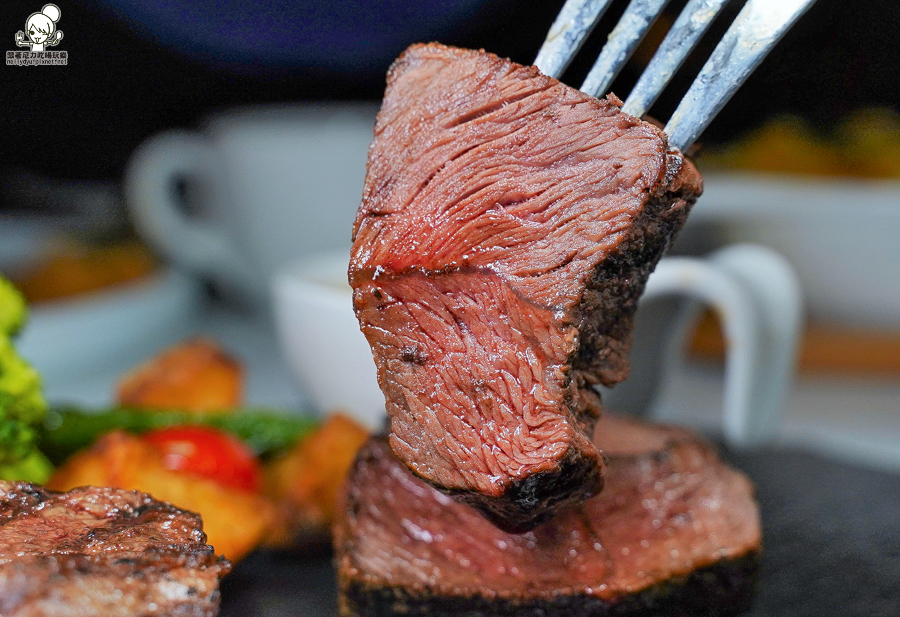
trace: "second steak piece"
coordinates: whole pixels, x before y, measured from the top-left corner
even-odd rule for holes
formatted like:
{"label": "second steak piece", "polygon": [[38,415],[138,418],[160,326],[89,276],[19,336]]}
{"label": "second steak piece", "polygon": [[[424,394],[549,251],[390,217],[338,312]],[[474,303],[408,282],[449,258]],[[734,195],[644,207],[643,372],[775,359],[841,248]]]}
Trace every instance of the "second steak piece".
{"label": "second steak piece", "polygon": [[159,501],[143,493],[112,488],[80,487],[66,493],[55,493],[29,483],[0,481],[0,615],[7,617],[131,617],[155,615],[177,617],[214,617],[218,612],[220,598],[219,581],[232,567],[207,544],[199,516]]}
{"label": "second steak piece", "polygon": [[436,487],[472,505],[507,530],[526,531],[563,506],[590,497],[602,488],[601,456],[590,438],[600,407],[594,384],[612,385],[625,377],[633,314],[647,278],[701,190],[699,174],[678,152],[670,150],[660,129],[620,112],[618,99],[597,100],[529,68],[487,53],[432,44],[413,46],[392,66],[370,153],[363,199],[355,225],[350,270],[355,312],[373,351],[391,422],[390,446],[413,472]]}
{"label": "second steak piece", "polygon": [[525,534],[506,534],[462,504],[456,503],[412,477],[380,438],[373,438],[360,452],[343,488],[344,509],[334,529],[341,615],[345,617],[674,617],[727,617],[744,612],[753,596],[761,549],[761,521],[749,479],[723,462],[711,445],[686,430],[607,416],[599,422],[597,439],[609,456],[608,480],[604,492]]}

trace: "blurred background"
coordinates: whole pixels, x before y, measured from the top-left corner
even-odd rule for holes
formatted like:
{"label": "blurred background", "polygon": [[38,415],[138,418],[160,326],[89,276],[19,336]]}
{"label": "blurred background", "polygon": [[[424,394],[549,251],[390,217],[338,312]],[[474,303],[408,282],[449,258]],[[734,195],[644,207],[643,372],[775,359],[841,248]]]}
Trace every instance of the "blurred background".
{"label": "blurred background", "polygon": [[[30,321],[15,345],[39,371],[52,407],[73,403],[94,412],[114,404],[132,405],[128,384],[167,374],[158,365],[191,363],[199,352],[214,367],[188,380],[188,394],[221,398],[220,378],[238,383],[229,407],[262,406],[293,414],[296,421],[342,409],[371,431],[383,426],[383,405],[367,343],[358,330],[345,280],[351,225],[358,207],[373,124],[390,63],[410,43],[430,40],[489,51],[530,65],[563,0],[331,0],[57,0],[64,66],[0,66],[0,272],[15,283],[30,303]],[[900,4],[892,0],[817,0],[707,129],[691,152],[705,177],[705,191],[671,252],[706,259],[770,292],[764,322],[788,326],[767,335],[780,360],[753,369],[765,377],[752,386],[768,413],[762,448],[727,455],[758,484],[767,544],[757,616],[900,615],[896,585],[900,546],[896,518],[900,464],[900,174]],[[635,351],[636,378],[609,394],[609,405],[696,427],[722,438],[729,349],[721,324],[734,315],[664,303],[639,314]],[[329,614],[334,608],[333,569],[327,556],[314,563],[257,555],[224,582],[223,614]],[[364,431],[331,425],[315,456],[304,453],[284,469],[284,481],[304,483],[324,473],[331,501]],[[665,122],[744,2],[731,1],[649,114]],[[673,0],[611,89],[624,99],[686,0]],[[615,0],[562,81],[579,85],[628,1]],[[19,51],[14,39],[43,0],[4,0],[0,9],[0,51]],[[228,517],[230,495],[219,504],[197,504],[218,547],[259,515]],[[177,342],[198,335],[206,338],[170,352],[134,373],[128,370]]]}
{"label": "blurred background", "polygon": [[[23,351],[42,370],[50,398],[104,404],[116,370],[190,333],[207,333],[223,341],[250,364],[249,400],[293,407],[316,405],[279,354],[270,288],[272,277],[304,256],[346,248],[361,186],[365,153],[390,61],[412,42],[433,40],[490,51],[530,64],[562,1],[448,0],[442,2],[271,0],[67,0],[58,4],[67,66],[3,67],[0,71],[0,271],[14,280],[33,305],[32,327],[22,336]],[[886,0],[819,0],[781,42],[706,131],[694,153],[708,188],[674,250],[677,254],[702,255],[733,242],[755,242],[775,248],[791,262],[803,289],[806,322],[798,356],[799,378],[788,397],[779,438],[880,467],[900,470],[900,241],[900,50],[896,43],[900,4]],[[714,430],[720,421],[723,338],[712,312],[696,326],[663,415]],[[731,2],[650,113],[666,120],[743,2]],[[673,0],[612,88],[623,99],[685,2]],[[616,0],[563,80],[579,84],[627,2]],[[15,51],[14,35],[40,6],[32,0],[6,0],[0,13],[0,33]]]}

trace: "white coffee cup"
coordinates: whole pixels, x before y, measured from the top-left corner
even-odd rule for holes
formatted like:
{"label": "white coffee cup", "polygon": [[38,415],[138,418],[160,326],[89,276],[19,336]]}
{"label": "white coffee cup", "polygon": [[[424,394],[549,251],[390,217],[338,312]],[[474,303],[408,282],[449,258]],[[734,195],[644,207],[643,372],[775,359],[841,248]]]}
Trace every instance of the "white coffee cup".
{"label": "white coffee cup", "polygon": [[[728,343],[724,389],[723,434],[735,446],[750,446],[769,440],[777,430],[780,411],[793,376],[802,316],[801,296],[796,278],[787,262],[771,249],[753,245],[731,246],[707,258],[664,258],[650,278],[638,314],[630,379],[603,395],[611,409],[642,413],[655,404],[663,374],[682,360],[683,342],[700,306],[711,306],[721,318]],[[381,428],[385,419],[384,398],[378,386],[372,353],[352,310],[351,290],[347,280],[349,250],[312,256],[282,269],[274,278],[272,288],[276,321],[283,352],[301,387],[322,412],[341,408],[375,431]]]}
{"label": "white coffee cup", "polygon": [[680,375],[688,340],[703,309],[710,308],[717,314],[727,343],[721,427],[724,439],[734,447],[754,446],[772,439],[779,428],[781,413],[795,373],[797,352],[803,321],[803,303],[799,281],[789,262],[777,252],[765,246],[753,244],[734,244],[719,250],[704,258],[671,257],[662,259],[649,279],[636,316],[629,378],[603,394],[604,404],[617,411],[653,416],[673,406],[667,398],[673,393],[665,387],[671,376]]}
{"label": "white coffee cup", "polygon": [[[127,170],[125,184],[127,202],[139,231],[173,262],[260,303],[268,299],[268,280],[279,267],[302,256],[347,245],[362,191],[368,146],[372,139],[376,105],[328,103],[277,107],[268,106],[230,111],[210,118],[199,131],[170,131],[151,138],[134,153]],[[179,180],[189,186],[187,209],[177,190]]]}

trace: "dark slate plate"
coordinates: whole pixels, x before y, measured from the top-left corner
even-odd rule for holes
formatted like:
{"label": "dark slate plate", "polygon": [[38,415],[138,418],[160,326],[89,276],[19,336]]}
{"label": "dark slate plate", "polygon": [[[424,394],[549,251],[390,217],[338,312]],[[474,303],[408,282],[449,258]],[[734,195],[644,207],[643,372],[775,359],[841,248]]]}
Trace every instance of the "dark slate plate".
{"label": "dark slate plate", "polygon": [[[832,461],[799,450],[767,449],[745,454],[726,452],[726,458],[756,481],[763,517],[765,547],[760,588],[754,608],[746,617],[900,617],[900,476]],[[316,616],[336,615],[336,586],[329,555],[311,558],[259,552],[237,566],[234,572],[223,583],[223,617]]]}

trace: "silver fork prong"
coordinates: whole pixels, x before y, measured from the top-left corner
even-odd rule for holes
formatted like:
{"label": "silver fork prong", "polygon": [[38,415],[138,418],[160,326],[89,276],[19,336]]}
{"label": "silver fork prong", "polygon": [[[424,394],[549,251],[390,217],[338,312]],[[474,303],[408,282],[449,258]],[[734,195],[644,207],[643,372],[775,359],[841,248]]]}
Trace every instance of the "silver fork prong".
{"label": "silver fork prong", "polygon": [[622,112],[639,117],[648,111],[722,8],[730,0],[690,0],[672,26],[667,35],[626,100]]}
{"label": "silver fork prong", "polygon": [[815,0],[749,0],[738,15],[689,89],[665,128],[671,146],[683,150],[689,147],[776,43],[796,20],[812,5]]}
{"label": "silver fork prong", "polygon": [[544,43],[537,56],[534,63],[542,73],[555,78],[560,77],[611,2],[611,0],[567,0],[550,29]]}
{"label": "silver fork prong", "polygon": [[599,96],[605,94],[615,78],[651,26],[667,4],[668,0],[632,0],[621,17],[617,25],[609,35],[608,40],[579,90],[593,96]]}

